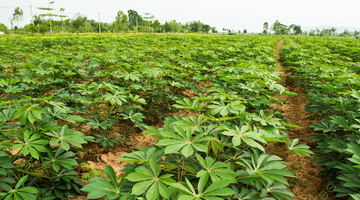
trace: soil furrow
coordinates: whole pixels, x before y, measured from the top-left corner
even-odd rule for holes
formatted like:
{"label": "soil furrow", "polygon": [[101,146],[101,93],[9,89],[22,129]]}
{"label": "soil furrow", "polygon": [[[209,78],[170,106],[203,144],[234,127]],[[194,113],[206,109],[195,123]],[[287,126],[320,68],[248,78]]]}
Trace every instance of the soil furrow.
{"label": "soil furrow", "polygon": [[[327,197],[327,198],[320,198],[330,200],[335,199],[327,189],[326,191],[327,183],[322,181],[318,174],[324,169],[317,167],[314,161],[317,157],[312,157],[300,156],[288,150],[287,144],[282,144],[270,143],[266,149],[269,154],[277,155],[290,165],[285,169],[292,171],[296,177],[288,179],[289,183],[289,189],[295,194],[294,200],[305,200],[320,199],[319,195]],[[288,135],[290,139],[299,139],[301,144],[305,144],[311,147],[313,151],[316,145],[309,137],[313,134],[313,129],[308,126],[317,121],[306,119],[305,118],[311,116],[305,112],[305,107],[307,103],[305,100],[305,88],[296,84],[294,80],[290,77],[291,73],[286,73],[284,67],[286,66],[280,60],[279,53],[284,44],[284,40],[281,40],[275,47],[276,52],[273,54],[277,56],[278,64],[280,68],[279,74],[283,80],[282,84],[286,87],[287,91],[297,93],[297,96],[285,96],[277,95],[276,97],[286,101],[278,109],[286,116],[290,123],[302,127],[302,129],[290,128],[289,129]]]}

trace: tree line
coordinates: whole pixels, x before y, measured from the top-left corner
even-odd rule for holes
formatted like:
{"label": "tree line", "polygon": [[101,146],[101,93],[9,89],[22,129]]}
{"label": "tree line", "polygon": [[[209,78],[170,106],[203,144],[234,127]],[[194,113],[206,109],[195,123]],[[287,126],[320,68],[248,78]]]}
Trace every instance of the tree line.
{"label": "tree line", "polygon": [[[360,36],[360,32],[356,31],[352,32],[345,29],[342,33],[336,33],[337,29],[334,27],[329,28],[325,28],[321,30],[318,27],[314,30],[306,31],[302,31],[301,27],[300,25],[292,24],[289,26],[285,25],[281,23],[277,20],[273,25],[271,25],[270,29],[274,34],[279,35],[299,35],[320,36],[333,36],[354,37],[358,37]],[[263,25],[263,30],[262,34],[265,35],[269,34],[269,25],[266,21]]]}
{"label": "tree line", "polygon": [[[193,21],[185,23],[178,22],[175,20],[171,20],[161,23],[150,13],[146,13],[142,16],[136,11],[131,9],[126,12],[118,11],[114,22],[108,23],[100,22],[93,19],[89,19],[85,16],[78,13],[73,18],[69,18],[65,15],[54,14],[53,12],[55,9],[50,6],[55,2],[50,0],[48,7],[38,7],[38,9],[44,11],[45,13],[33,16],[31,22],[22,28],[13,25],[22,21],[23,19],[23,11],[18,6],[14,11],[13,15],[9,19],[11,23],[10,31],[4,24],[0,24],[0,31],[7,33],[14,32],[19,34],[23,33],[26,34],[30,33],[33,34],[38,33],[42,34],[49,33],[84,33],[100,32],[115,33],[143,32],[148,33],[167,33],[171,32],[182,33],[217,33],[216,28],[198,21]],[[300,25],[292,24],[288,26],[281,23],[278,20],[270,26],[268,22],[263,23],[263,30],[261,34],[266,35],[270,34],[281,35],[298,35],[321,36],[335,36],[356,37],[360,37],[360,31],[355,31],[353,32],[346,30],[342,33],[336,33],[337,29],[334,27],[321,30],[317,29],[303,32]],[[223,28],[223,31],[229,34],[236,34],[235,32],[229,29]],[[249,30],[244,29],[242,33],[246,34]],[[65,8],[60,8],[60,12],[64,12]],[[54,20],[55,17],[60,19]],[[236,32],[241,34],[241,31]]]}
{"label": "tree line", "polygon": [[[149,13],[144,13],[143,17],[136,11],[131,9],[126,12],[118,11],[114,22],[110,23],[99,22],[92,19],[88,19],[86,15],[76,14],[72,19],[70,18],[64,19],[67,15],[60,15],[52,13],[54,9],[49,6],[54,3],[54,1],[50,2],[48,7],[39,7],[37,8],[49,13],[47,13],[32,16],[31,23],[27,24],[22,28],[13,25],[14,22],[20,22],[23,18],[23,12],[18,6],[15,10],[13,16],[10,17],[11,27],[10,31],[4,24],[0,24],[0,31],[7,33],[13,32],[20,33],[39,33],[43,34],[48,33],[59,33],[63,32],[74,33],[87,33],[96,32],[119,33],[140,32],[155,33],[172,32],[185,33],[189,32],[198,33],[217,33],[216,28],[204,23],[200,21],[193,21],[185,23],[178,22],[175,20],[170,20],[162,23]],[[60,8],[60,11],[65,11],[65,8]],[[57,20],[52,18],[56,17],[61,18]]]}

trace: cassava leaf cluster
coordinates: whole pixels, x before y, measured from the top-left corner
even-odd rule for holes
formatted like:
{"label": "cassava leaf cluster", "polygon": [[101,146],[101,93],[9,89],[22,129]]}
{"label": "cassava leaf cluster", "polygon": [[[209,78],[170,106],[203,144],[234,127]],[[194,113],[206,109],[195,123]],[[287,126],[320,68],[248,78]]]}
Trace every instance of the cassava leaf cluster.
{"label": "cassava leaf cluster", "polygon": [[[293,177],[279,157],[267,155],[264,146],[273,141],[286,143],[296,153],[307,155],[311,153],[305,145],[297,145],[298,140],[288,141],[284,124],[288,123],[279,111],[272,108],[271,104],[280,104],[281,100],[275,98],[273,94],[294,95],[281,86],[273,48],[281,38],[277,36],[264,37],[253,35],[236,36],[166,35],[130,35],[123,37],[110,37],[26,38],[9,38],[0,41],[0,92],[0,184],[7,191],[19,191],[6,194],[1,193],[0,198],[5,198],[42,199],[65,199],[89,192],[88,199],[97,199],[105,196],[110,199],[234,199],[246,196],[261,199],[291,199],[292,193],[286,188],[287,182],[285,177]],[[144,147],[137,151],[125,154],[120,160],[134,163],[124,166],[125,173],[119,183],[112,168],[106,165],[104,172],[109,180],[99,177],[90,178],[90,184],[84,186],[75,170],[79,160],[77,154],[86,144],[95,142],[105,148],[112,148],[120,142],[125,142],[127,138],[114,136],[119,128],[129,130],[125,135],[140,131],[159,140],[151,147]],[[349,125],[348,129],[356,130],[346,118],[335,118],[339,123],[335,127]],[[165,126],[156,128],[154,122],[162,119]],[[179,112],[188,114],[180,116],[174,113]]]}

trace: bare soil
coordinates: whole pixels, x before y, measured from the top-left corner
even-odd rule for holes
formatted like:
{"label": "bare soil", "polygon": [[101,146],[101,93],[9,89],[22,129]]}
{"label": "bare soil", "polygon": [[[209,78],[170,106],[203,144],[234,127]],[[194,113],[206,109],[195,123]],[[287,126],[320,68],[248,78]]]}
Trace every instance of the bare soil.
{"label": "bare soil", "polygon": [[[288,179],[289,185],[289,189],[295,194],[294,200],[311,200],[320,199],[319,195],[327,197],[321,199],[332,200],[336,198],[327,190],[327,182],[322,182],[320,177],[317,175],[324,169],[317,167],[314,161],[318,158],[312,157],[300,156],[288,150],[287,144],[271,143],[267,146],[266,150],[268,154],[277,155],[282,158],[285,162],[289,164],[285,169],[292,171],[296,177]],[[290,128],[289,129],[288,135],[290,139],[299,139],[301,144],[305,144],[311,147],[311,151],[315,149],[316,143],[308,138],[315,132],[308,126],[317,121],[306,119],[305,118],[311,116],[305,112],[305,107],[307,103],[305,100],[305,89],[303,86],[297,85],[295,81],[290,77],[291,73],[286,73],[284,67],[285,67],[284,63],[280,62],[279,52],[284,45],[284,41],[280,40],[276,46],[274,55],[278,56],[277,60],[280,67],[279,74],[283,80],[282,84],[286,87],[287,91],[297,93],[297,96],[286,96],[276,95],[276,98],[286,100],[283,104],[277,108],[286,116],[290,123],[302,127],[302,129]]]}

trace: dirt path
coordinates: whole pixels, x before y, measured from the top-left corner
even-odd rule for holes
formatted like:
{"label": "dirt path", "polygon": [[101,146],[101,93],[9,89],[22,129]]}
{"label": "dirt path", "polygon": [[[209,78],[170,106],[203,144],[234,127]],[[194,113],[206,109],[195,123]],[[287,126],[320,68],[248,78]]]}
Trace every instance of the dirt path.
{"label": "dirt path", "polygon": [[[312,158],[304,156],[300,156],[288,150],[286,144],[279,144],[271,143],[266,149],[269,154],[277,155],[290,165],[285,169],[292,171],[296,177],[294,178],[288,179],[290,185],[289,188],[295,195],[294,200],[313,200],[317,199],[330,200],[335,199],[326,189],[327,183],[321,181],[321,178],[316,175],[324,169],[316,167],[315,158]],[[286,73],[284,68],[285,64],[280,61],[279,52],[284,44],[284,40],[280,40],[276,46],[274,55],[278,56],[278,63],[281,67],[279,73],[283,80],[282,84],[286,87],[287,91],[294,92],[299,95],[293,96],[285,96],[277,95],[276,97],[280,99],[284,99],[285,103],[277,108],[286,116],[290,123],[302,127],[302,129],[289,128],[288,134],[290,139],[298,138],[302,144],[305,144],[311,147],[313,151],[316,145],[309,137],[313,134],[313,130],[309,126],[316,121],[304,119],[310,115],[304,111],[307,104],[305,101],[305,88],[299,85],[296,85],[295,81],[290,77],[291,73]]]}

